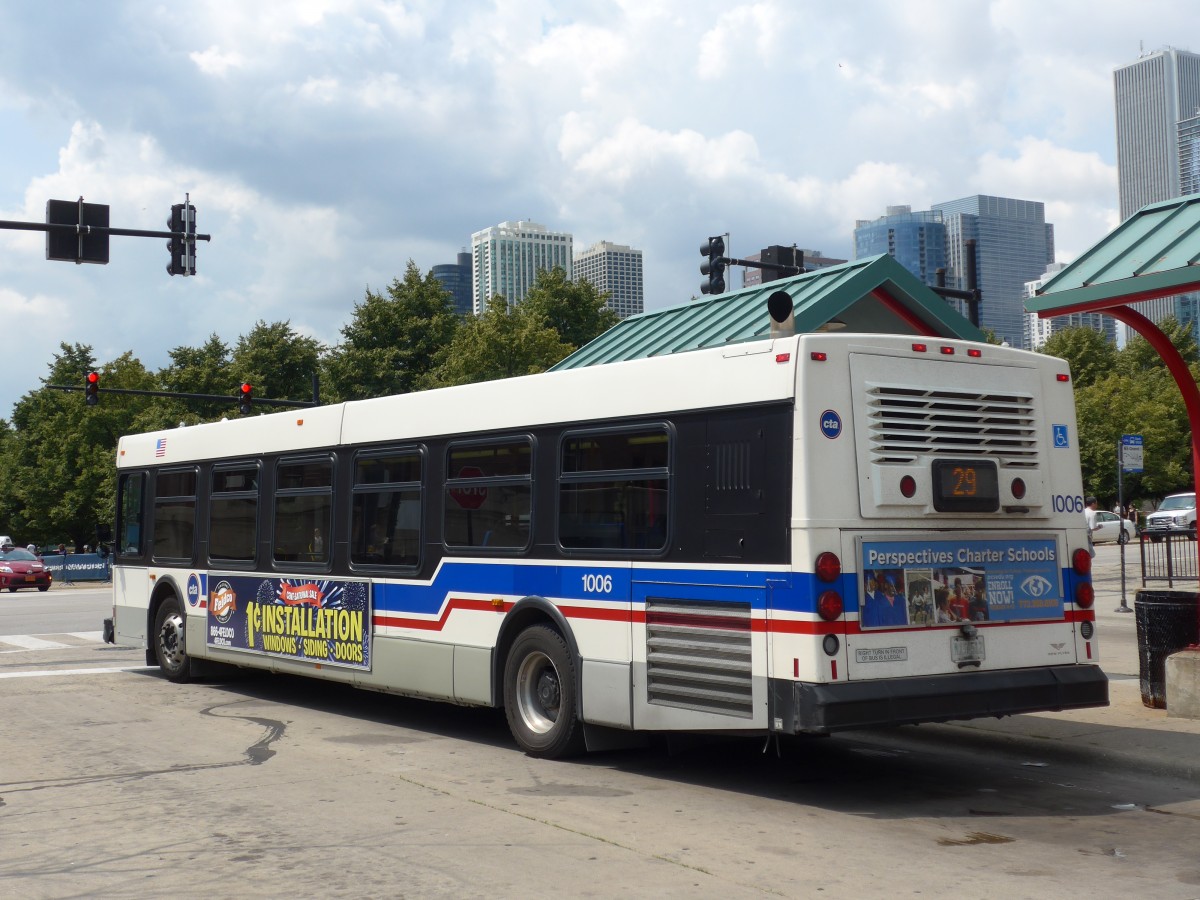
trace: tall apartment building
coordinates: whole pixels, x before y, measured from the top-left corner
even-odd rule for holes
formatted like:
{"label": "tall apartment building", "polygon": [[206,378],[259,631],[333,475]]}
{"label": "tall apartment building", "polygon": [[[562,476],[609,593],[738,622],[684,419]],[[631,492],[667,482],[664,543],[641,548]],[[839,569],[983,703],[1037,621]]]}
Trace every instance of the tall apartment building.
{"label": "tall apartment building", "polygon": [[[797,251],[803,254],[804,267],[808,272],[848,262],[844,259],[826,257],[821,250],[803,249]],[[763,284],[763,270],[750,267],[745,267],[743,271],[743,288]],[[744,258],[754,262],[761,261],[762,251],[749,255]]]}
{"label": "tall apartment building", "polygon": [[982,297],[979,324],[1013,346],[1025,347],[1024,291],[1026,282],[1038,279],[1055,258],[1053,225],[1045,222],[1043,202],[981,195],[975,195],[957,200],[933,205],[932,211],[941,214],[945,226],[948,270],[947,287],[965,288],[967,240],[974,238],[978,284]]}
{"label": "tall apartment building", "polygon": [[511,306],[523,300],[534,283],[539,271],[562,267],[569,279],[573,279],[573,238],[570,233],[552,232],[542,225],[530,221],[520,220],[487,228],[472,235],[472,300],[475,314],[482,312],[491,296],[502,295]]}
{"label": "tall apartment building", "polygon": [[600,241],[590,246],[574,258],[574,280],[586,280],[599,291],[610,294],[606,305],[622,319],[644,311],[643,266],[642,251],[606,241]]}
{"label": "tall apartment building", "polygon": [[460,316],[467,316],[473,313],[472,294],[472,255],[467,252],[459,252],[456,264],[444,264],[432,266],[431,273],[453,297],[455,312]]}
{"label": "tall apartment building", "polygon": [[[1117,321],[1110,316],[1097,313],[1074,313],[1042,319],[1035,313],[1025,313],[1025,349],[1040,350],[1053,333],[1063,329],[1077,327],[1087,327],[1100,333],[1111,343],[1115,344],[1117,340]],[[1066,267],[1065,263],[1053,263],[1047,267],[1045,273],[1038,279],[1026,283],[1024,293],[1026,299],[1033,297],[1038,289],[1054,275]]]}
{"label": "tall apartment building", "polygon": [[[1144,54],[1137,60],[1114,71],[1115,121],[1120,215],[1123,221],[1147,204],[1168,200],[1200,190],[1197,153],[1200,134],[1200,54],[1168,47]],[[1180,306],[1183,297],[1167,297],[1138,304],[1138,311],[1157,322],[1170,314],[1183,321],[1188,311]]]}
{"label": "tall apartment building", "polygon": [[912,212],[911,205],[888,206],[884,216],[874,220],[857,220],[854,232],[854,257],[860,259],[885,253],[892,256],[908,270],[926,284],[933,285],[937,284],[936,273],[939,268],[947,268],[946,231],[941,212],[936,210]]}

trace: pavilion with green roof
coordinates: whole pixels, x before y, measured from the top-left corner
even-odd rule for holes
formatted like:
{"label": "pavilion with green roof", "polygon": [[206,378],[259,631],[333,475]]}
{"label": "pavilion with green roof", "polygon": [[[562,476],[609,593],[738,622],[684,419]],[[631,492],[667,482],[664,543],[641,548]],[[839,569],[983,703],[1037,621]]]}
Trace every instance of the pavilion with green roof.
{"label": "pavilion with green roof", "polygon": [[812,332],[834,327],[851,331],[984,340],[983,333],[944,299],[890,256],[885,254],[825,268],[629,317],[555,365],[555,371],[714,347],[769,337],[772,331],[767,298],[781,291],[790,298],[796,333]]}
{"label": "pavilion with green roof", "polygon": [[1079,312],[1097,312],[1109,315],[1141,334],[1161,356],[1183,395],[1192,434],[1193,482],[1200,476],[1200,391],[1180,353],[1156,324],[1132,308],[1136,303],[1200,290],[1200,193],[1145,206],[1047,282],[1026,303],[1026,309],[1044,318]]}

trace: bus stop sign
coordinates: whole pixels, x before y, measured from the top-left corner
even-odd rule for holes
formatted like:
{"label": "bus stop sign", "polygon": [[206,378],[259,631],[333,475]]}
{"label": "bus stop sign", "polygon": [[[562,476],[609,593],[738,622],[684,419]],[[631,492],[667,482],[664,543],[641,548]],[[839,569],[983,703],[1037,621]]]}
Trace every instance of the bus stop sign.
{"label": "bus stop sign", "polygon": [[1138,473],[1143,472],[1143,436],[1126,434],[1121,437],[1121,468],[1123,472]]}

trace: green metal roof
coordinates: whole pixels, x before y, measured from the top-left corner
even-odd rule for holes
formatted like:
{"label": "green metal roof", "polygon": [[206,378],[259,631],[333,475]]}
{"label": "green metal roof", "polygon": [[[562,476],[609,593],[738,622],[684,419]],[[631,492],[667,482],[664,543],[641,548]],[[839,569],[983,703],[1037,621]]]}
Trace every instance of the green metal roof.
{"label": "green metal roof", "polygon": [[785,291],[792,299],[796,333],[816,331],[835,318],[844,324],[849,332],[905,334],[984,340],[982,332],[888,254],[884,254],[742,289],[627,318],[553,367],[561,370],[720,346],[770,336],[770,323],[766,299],[776,291]]}
{"label": "green metal roof", "polygon": [[1069,312],[1090,311],[1166,296],[1200,288],[1200,193],[1145,206],[1067,267],[1047,281],[1025,305],[1027,311],[1040,313],[1042,318]]}

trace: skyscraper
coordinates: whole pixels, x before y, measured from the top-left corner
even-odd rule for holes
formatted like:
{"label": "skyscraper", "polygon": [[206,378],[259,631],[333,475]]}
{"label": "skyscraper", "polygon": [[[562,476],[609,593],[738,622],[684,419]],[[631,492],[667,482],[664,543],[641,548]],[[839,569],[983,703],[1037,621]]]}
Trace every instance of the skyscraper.
{"label": "skyscraper", "polygon": [[467,252],[459,252],[456,264],[444,264],[432,266],[431,273],[434,278],[438,279],[453,298],[455,311],[460,316],[467,316],[473,313],[472,294],[472,255]]}
{"label": "skyscraper", "polygon": [[607,305],[622,319],[643,312],[644,306],[642,251],[605,241],[600,241],[587,248],[574,259],[575,280],[585,279],[599,291],[610,293]]}
{"label": "skyscraper", "polygon": [[858,220],[854,232],[854,257],[860,259],[885,253],[892,256],[925,284],[935,285],[937,268],[947,268],[946,232],[941,212],[936,210],[912,212],[910,205],[887,207],[885,216],[873,220]]}
{"label": "skyscraper", "polygon": [[1115,113],[1120,214],[1123,221],[1147,204],[1181,196],[1179,126],[1185,120],[1196,116],[1200,108],[1200,55],[1175,48],[1165,48],[1141,56],[1136,62],[1114,70]]}
{"label": "skyscraper", "polygon": [[[1137,61],[1114,70],[1115,117],[1120,215],[1123,221],[1147,204],[1168,200],[1200,190],[1200,145],[1200,54],[1168,47],[1142,55]],[[1194,308],[1194,301],[1185,309],[1187,297],[1168,297],[1139,303],[1138,310],[1156,323],[1170,314],[1183,321]]]}
{"label": "skyscraper", "polygon": [[1024,298],[1025,283],[1039,278],[1055,257],[1053,224],[1045,223],[1043,202],[981,195],[974,196],[933,205],[933,211],[941,213],[946,229],[947,261],[957,283],[947,285],[965,289],[966,240],[975,239],[978,286],[982,296],[979,324],[1012,346],[1025,347]]}
{"label": "skyscraper", "polygon": [[562,267],[570,280],[573,273],[573,237],[570,233],[551,232],[544,226],[530,221],[520,220],[487,228],[472,235],[472,297],[475,313],[479,314],[494,295],[504,296],[510,305],[520,303],[533,285],[539,271]]}

